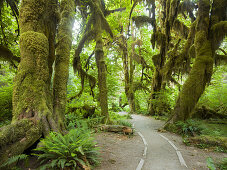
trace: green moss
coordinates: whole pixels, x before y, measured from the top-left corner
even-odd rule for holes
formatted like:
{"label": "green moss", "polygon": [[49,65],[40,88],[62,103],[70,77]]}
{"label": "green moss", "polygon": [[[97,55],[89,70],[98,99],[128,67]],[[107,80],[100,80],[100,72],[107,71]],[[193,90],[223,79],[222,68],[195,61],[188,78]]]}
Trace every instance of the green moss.
{"label": "green moss", "polygon": [[45,35],[33,31],[29,31],[21,34],[20,41],[20,48],[22,57],[21,62],[19,66],[18,73],[15,79],[13,97],[13,119],[18,119],[21,113],[25,114],[21,117],[29,117],[33,116],[35,110],[37,110],[40,104],[41,98],[47,98],[44,93],[48,90],[47,83],[49,75],[48,66],[47,62],[49,50],[48,41]]}
{"label": "green moss", "polygon": [[6,160],[10,157],[13,156],[20,154],[26,149],[29,147],[37,140],[41,137],[41,128],[39,123],[34,124],[34,122],[30,120],[26,119],[21,120],[14,123],[1,128],[0,137],[0,144],[1,148],[0,153],[0,161],[1,159],[0,165]]}
{"label": "green moss", "polygon": [[34,31],[39,31],[43,30],[44,31],[46,27],[44,22],[43,22],[45,11],[46,1],[44,0],[23,0],[21,4],[20,11],[20,24],[20,29],[21,33],[33,30]]}

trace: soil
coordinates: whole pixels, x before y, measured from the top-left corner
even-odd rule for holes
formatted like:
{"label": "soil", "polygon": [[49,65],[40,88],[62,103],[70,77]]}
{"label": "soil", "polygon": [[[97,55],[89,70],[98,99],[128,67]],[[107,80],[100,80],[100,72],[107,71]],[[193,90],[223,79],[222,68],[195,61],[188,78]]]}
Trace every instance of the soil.
{"label": "soil", "polygon": [[140,137],[137,133],[136,134],[131,136],[120,134],[108,132],[100,132],[102,133],[97,133],[95,137],[99,147],[100,147],[101,157],[101,164],[97,167],[94,169],[101,170],[131,170],[136,169],[137,166],[140,160],[143,153],[143,147],[144,149],[143,143]]}

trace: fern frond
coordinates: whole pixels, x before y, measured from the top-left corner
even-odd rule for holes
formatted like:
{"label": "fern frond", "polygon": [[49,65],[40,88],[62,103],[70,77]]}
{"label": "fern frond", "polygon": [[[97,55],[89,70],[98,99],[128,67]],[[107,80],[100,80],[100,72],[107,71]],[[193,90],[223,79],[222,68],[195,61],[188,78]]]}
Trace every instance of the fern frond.
{"label": "fern frond", "polygon": [[0,167],[1,168],[8,166],[21,160],[25,160],[28,159],[28,155],[24,154],[19,154],[21,155],[18,155],[11,157],[2,165]]}

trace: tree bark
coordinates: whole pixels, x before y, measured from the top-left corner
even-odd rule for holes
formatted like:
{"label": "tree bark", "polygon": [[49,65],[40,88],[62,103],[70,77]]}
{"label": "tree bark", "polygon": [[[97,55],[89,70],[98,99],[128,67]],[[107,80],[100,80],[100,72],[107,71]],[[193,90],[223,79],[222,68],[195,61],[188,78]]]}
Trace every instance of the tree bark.
{"label": "tree bark", "polygon": [[[132,57],[129,57],[128,52],[127,44],[126,39],[122,34],[122,41],[120,45],[120,47],[122,50],[122,57],[123,63],[124,75],[125,89],[125,93],[128,101],[130,112],[130,113],[134,113],[135,111],[135,102],[134,98],[133,83],[133,77],[134,67]],[[123,30],[122,33],[123,35]]]}
{"label": "tree bark", "polygon": [[[101,16],[97,11],[96,17],[96,21],[94,26],[96,30],[96,34],[95,41],[96,39],[95,55],[96,63],[98,70],[98,78],[99,96],[99,101],[101,109],[101,115],[104,116],[103,124],[104,122],[105,124],[109,121],[108,106],[108,102],[107,93],[108,91],[106,83],[106,70],[105,57],[103,49],[102,32],[102,20]],[[101,2],[98,0],[94,3],[97,3],[97,6],[99,6],[101,10]]]}

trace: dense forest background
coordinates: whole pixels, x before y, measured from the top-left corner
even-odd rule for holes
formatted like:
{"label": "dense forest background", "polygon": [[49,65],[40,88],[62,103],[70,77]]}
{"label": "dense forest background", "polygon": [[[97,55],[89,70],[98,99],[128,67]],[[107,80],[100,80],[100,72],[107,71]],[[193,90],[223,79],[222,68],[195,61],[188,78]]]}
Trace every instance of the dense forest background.
{"label": "dense forest background", "polygon": [[135,113],[159,117],[166,120],[165,129],[174,130],[174,124],[180,121],[186,124],[193,118],[204,120],[209,119],[224,123],[227,115],[227,40],[226,36],[227,30],[227,0],[137,0],[133,1],[127,0],[59,0],[0,0],[0,7],[0,144],[0,159],[5,160],[10,156],[20,154],[52,131],[62,134],[68,134],[69,128],[76,127],[71,120],[85,119],[93,119],[99,123],[114,124],[115,112],[125,111],[131,114]]}

